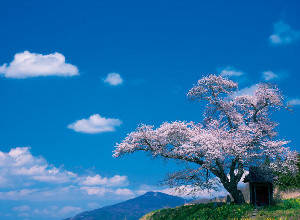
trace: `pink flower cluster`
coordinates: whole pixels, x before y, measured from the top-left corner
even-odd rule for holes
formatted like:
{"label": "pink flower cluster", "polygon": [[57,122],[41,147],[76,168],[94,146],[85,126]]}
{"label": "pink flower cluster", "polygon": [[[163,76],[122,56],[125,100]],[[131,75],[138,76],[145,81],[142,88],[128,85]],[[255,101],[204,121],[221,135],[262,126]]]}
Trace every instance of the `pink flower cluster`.
{"label": "pink flower cluster", "polygon": [[[203,100],[208,102],[204,115],[203,123],[199,124],[192,122],[177,121],[169,123],[164,123],[156,129],[152,126],[145,125],[141,125],[133,132],[129,134],[121,143],[117,144],[116,148],[114,152],[114,157],[118,157],[128,153],[142,150],[147,152],[153,156],[173,159],[190,162],[196,164],[197,168],[189,171],[196,179],[196,174],[204,170],[212,174],[211,178],[219,177],[220,182],[225,186],[233,182],[238,183],[245,171],[251,166],[258,166],[264,163],[267,157],[270,163],[269,166],[275,170],[283,172],[290,171],[296,171],[297,152],[291,150],[284,146],[289,142],[284,140],[274,140],[278,133],[274,130],[277,124],[270,120],[270,116],[271,112],[284,107],[284,98],[279,89],[275,85],[269,84],[258,84],[254,95],[245,95],[235,96],[234,94],[237,90],[238,84],[224,77],[211,75],[201,78],[195,86],[188,92],[188,99],[199,101]],[[185,174],[185,180],[192,180],[191,176]],[[179,178],[180,172],[176,175],[171,175],[173,179]]]}

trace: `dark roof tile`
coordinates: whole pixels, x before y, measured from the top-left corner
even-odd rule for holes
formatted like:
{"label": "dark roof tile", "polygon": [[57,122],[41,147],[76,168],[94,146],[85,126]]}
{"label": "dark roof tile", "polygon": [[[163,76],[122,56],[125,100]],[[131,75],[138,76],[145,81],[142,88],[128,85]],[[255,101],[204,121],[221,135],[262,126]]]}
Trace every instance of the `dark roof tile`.
{"label": "dark roof tile", "polygon": [[270,168],[266,167],[250,167],[249,172],[249,174],[244,178],[243,182],[252,182],[269,183],[273,183],[276,179],[276,175],[274,174],[273,173]]}

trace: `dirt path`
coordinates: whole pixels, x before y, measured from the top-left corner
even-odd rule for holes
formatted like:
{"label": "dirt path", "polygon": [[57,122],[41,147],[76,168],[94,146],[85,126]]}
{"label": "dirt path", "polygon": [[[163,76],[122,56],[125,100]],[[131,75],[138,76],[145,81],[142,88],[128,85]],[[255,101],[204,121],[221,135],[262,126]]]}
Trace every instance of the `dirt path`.
{"label": "dirt path", "polygon": [[257,214],[258,210],[256,207],[252,213],[252,215],[250,219],[256,219]]}

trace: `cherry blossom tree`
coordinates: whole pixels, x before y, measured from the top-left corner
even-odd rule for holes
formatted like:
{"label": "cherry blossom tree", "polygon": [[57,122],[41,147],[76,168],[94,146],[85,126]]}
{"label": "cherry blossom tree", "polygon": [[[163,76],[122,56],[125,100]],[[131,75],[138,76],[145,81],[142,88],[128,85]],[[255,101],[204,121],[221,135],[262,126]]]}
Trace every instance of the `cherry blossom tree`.
{"label": "cherry blossom tree", "polygon": [[267,157],[271,169],[278,172],[297,171],[297,152],[285,147],[288,141],[275,139],[277,135],[275,128],[277,124],[270,119],[271,112],[284,108],[288,108],[284,103],[284,98],[280,91],[275,85],[262,83],[258,84],[255,93],[251,95],[238,95],[238,84],[224,77],[215,75],[210,75],[200,79],[187,94],[189,99],[195,101],[206,101],[207,105],[203,116],[204,120],[200,123],[180,121],[162,123],[158,128],[147,125],[141,125],[133,132],[129,134],[122,142],[117,144],[113,156],[117,157],[138,151],[146,151],[152,156],[185,162],[186,168],[177,172],[168,174],[165,179],[165,183],[172,187],[193,187],[194,191],[206,189],[213,189],[217,184],[221,184],[231,195],[236,203],[240,204],[245,202],[243,195],[237,187],[243,176],[251,166],[262,166]]}

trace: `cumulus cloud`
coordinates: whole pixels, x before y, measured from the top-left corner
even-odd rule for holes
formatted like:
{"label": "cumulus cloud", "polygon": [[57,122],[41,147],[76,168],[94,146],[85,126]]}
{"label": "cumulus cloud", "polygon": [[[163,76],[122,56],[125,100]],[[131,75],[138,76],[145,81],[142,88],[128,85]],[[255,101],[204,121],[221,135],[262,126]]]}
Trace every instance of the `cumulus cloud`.
{"label": "cumulus cloud", "polygon": [[106,132],[110,132],[115,131],[115,127],[122,125],[122,121],[118,119],[101,117],[99,114],[95,114],[86,119],[82,119],[75,122],[69,125],[68,126],[69,129],[73,129],[77,132],[93,134]]}
{"label": "cumulus cloud", "polygon": [[87,194],[91,196],[94,195],[98,196],[102,196],[107,193],[110,192],[111,192],[111,190],[103,187],[93,187],[95,186],[91,187],[85,186],[80,188],[81,190],[86,192]]}
{"label": "cumulus cloud", "polygon": [[61,167],[57,168],[48,164],[46,160],[42,157],[34,157],[30,152],[28,147],[18,147],[12,149],[7,153],[0,151],[0,175],[2,180],[0,186],[4,187],[8,185],[28,185],[34,182],[61,183],[69,182],[72,179],[76,178],[78,176],[71,172],[65,170]]}
{"label": "cumulus cloud", "polygon": [[[59,168],[49,164],[42,156],[33,156],[30,151],[30,147],[18,147],[11,149],[8,153],[0,151],[0,173],[1,179],[0,184],[0,188],[5,189],[0,191],[0,200],[20,200],[41,201],[54,200],[77,197],[78,198],[87,195],[92,195],[103,196],[110,193],[114,194],[115,188],[119,188],[128,185],[129,183],[127,176],[115,175],[111,177],[103,177],[98,174],[90,175],[76,174],[61,167]],[[27,209],[27,207],[20,207],[14,207],[15,211],[23,209]]]}
{"label": "cumulus cloud", "polygon": [[223,76],[235,77],[244,75],[244,72],[237,70],[234,68],[229,66],[227,67],[226,68],[221,70],[220,75]]}
{"label": "cumulus cloud", "polygon": [[120,74],[116,73],[109,73],[105,79],[104,78],[104,82],[112,86],[116,86],[121,84],[123,83],[123,79],[121,78]]}
{"label": "cumulus cloud", "polygon": [[132,190],[124,188],[122,189],[123,188],[119,188],[115,190],[115,194],[118,195],[122,195],[129,196],[134,195],[134,192]]}
{"label": "cumulus cloud", "polygon": [[23,51],[25,52],[15,54],[13,61],[8,64],[6,63],[0,66],[0,74],[2,74],[7,78],[14,78],[21,79],[33,77],[44,76],[63,76],[67,77],[77,75],[79,74],[77,67],[71,64],[65,62],[65,57],[61,54],[56,52],[52,54],[44,55],[43,54],[31,53],[28,51]]}
{"label": "cumulus cloud", "polygon": [[289,44],[299,40],[300,36],[300,31],[292,29],[290,26],[281,20],[274,24],[274,32],[269,38],[270,42],[275,45],[284,44]]}
{"label": "cumulus cloud", "polygon": [[107,182],[107,178],[105,178],[107,177],[103,178],[98,174],[94,176],[87,176],[82,182],[83,185],[93,186],[94,185],[103,185]]}
{"label": "cumulus cloud", "polygon": [[289,104],[293,106],[297,106],[300,105],[300,99],[296,99],[298,98],[294,99],[290,99],[292,100],[288,101],[288,105]]}
{"label": "cumulus cloud", "polygon": [[128,181],[127,176],[124,176],[116,175],[110,178],[104,177],[102,177],[98,174],[94,175],[96,176],[89,176],[85,177],[81,183],[83,185],[89,186],[102,185],[111,187],[114,186],[121,186],[128,185]]}
{"label": "cumulus cloud", "polygon": [[[74,173],[61,167],[58,168],[48,163],[44,157],[32,155],[29,147],[18,147],[11,149],[7,152],[0,151],[0,201],[13,204],[11,209],[6,213],[0,215],[12,214],[10,219],[15,219],[19,216],[28,217],[37,219],[48,218],[64,218],[72,216],[83,211],[82,207],[73,206],[75,201],[80,201],[87,208],[94,208],[101,206],[92,202],[107,201],[105,200],[118,201],[130,198],[136,194],[132,191],[123,187],[129,184],[127,176],[115,175],[108,177],[102,176],[96,173],[91,174],[81,173]],[[60,204],[60,206],[41,206],[46,203],[48,204]]]}

